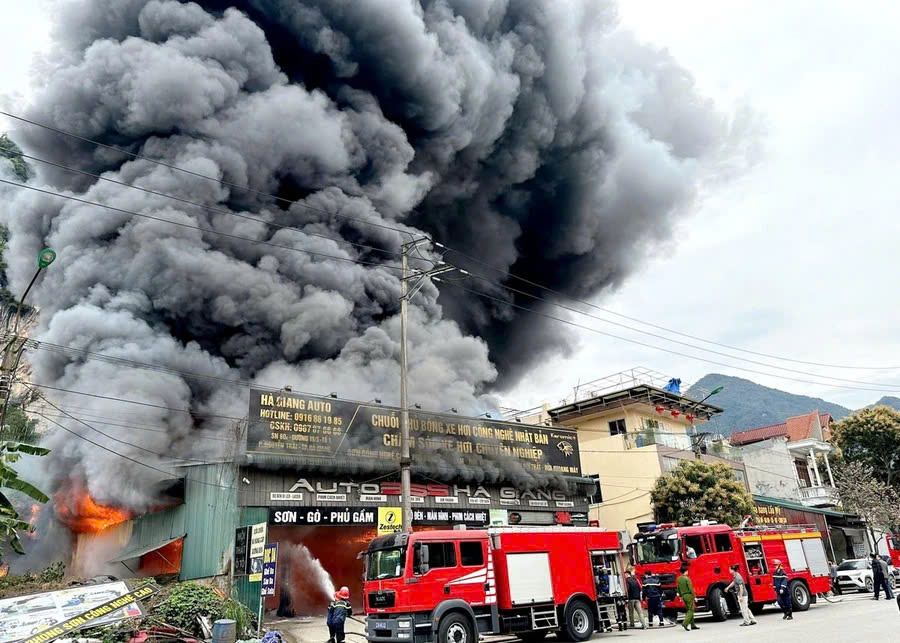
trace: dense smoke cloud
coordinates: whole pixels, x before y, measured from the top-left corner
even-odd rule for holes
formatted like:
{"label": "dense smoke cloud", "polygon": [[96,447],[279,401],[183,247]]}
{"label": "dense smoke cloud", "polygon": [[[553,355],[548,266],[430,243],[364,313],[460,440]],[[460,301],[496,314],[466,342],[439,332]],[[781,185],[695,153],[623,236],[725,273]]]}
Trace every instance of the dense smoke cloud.
{"label": "dense smoke cloud", "polygon": [[[361,265],[255,244],[2,186],[0,214],[12,233],[7,268],[17,293],[31,277],[35,255],[44,245],[56,248],[60,259],[31,295],[43,312],[36,339],[191,372],[364,399],[397,400],[399,338],[397,257],[307,234],[315,233],[395,252],[406,235],[338,215],[428,234],[487,262],[574,295],[588,296],[619,285],[655,244],[668,240],[678,214],[691,204],[702,179],[717,174],[737,144],[733,126],[699,95],[689,74],[663,52],[640,44],[616,26],[615,6],[604,1],[407,0],[253,0],[236,10],[227,2],[183,3],[172,0],[77,0],[59,6],[55,53],[44,61],[29,118],[260,192],[241,190],[29,126],[13,132],[27,153],[152,190],[259,218],[257,223],[39,164],[31,184],[153,216],[291,247],[379,264]],[[492,407],[491,388],[509,385],[550,354],[570,347],[566,331],[554,323],[454,289],[428,286],[418,294],[411,309],[410,397],[426,408],[478,413]],[[36,381],[61,388],[149,402],[156,407],[135,407],[48,391],[58,403],[127,417],[127,424],[167,430],[129,432],[128,440],[166,456],[197,457],[226,453],[229,443],[194,436],[232,436],[229,421],[204,415],[245,416],[246,388],[39,351],[32,356]],[[146,506],[140,483],[160,475],[67,436],[56,444],[54,457],[85,477],[97,498]],[[157,467],[159,459],[78,427],[79,433]],[[450,251],[445,259],[494,278],[500,277]],[[511,294],[478,281],[464,284],[512,302]],[[289,207],[258,192],[301,201]],[[194,416],[157,407],[191,408]]]}

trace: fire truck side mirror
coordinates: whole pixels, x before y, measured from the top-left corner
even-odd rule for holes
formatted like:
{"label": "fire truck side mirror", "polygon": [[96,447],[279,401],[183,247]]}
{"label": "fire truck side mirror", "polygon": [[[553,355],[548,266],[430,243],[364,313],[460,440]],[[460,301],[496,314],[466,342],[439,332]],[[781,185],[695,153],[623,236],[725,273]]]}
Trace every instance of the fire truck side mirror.
{"label": "fire truck side mirror", "polygon": [[428,548],[423,548],[420,542],[415,542],[413,546],[414,554],[414,574],[419,575],[423,575],[428,572],[429,554]]}

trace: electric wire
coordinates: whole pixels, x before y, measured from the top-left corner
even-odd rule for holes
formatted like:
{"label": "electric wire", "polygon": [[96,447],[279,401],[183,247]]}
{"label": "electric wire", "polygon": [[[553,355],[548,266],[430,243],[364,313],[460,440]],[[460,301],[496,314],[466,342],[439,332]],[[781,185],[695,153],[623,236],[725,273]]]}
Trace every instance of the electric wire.
{"label": "electric wire", "polygon": [[[685,333],[617,312],[577,298],[505,270],[445,244],[437,242],[427,237],[432,244],[448,252],[452,252],[489,269],[496,271],[506,277],[517,280],[550,293],[612,315],[687,338],[745,353],[782,361],[828,368],[864,370],[900,370],[900,366],[862,366],[833,364],[793,359],[756,351],[748,350]],[[77,134],[1,110],[1,114],[13,119],[110,150],[207,180],[300,207],[328,216],[343,218],[383,228],[415,238],[410,231],[373,222],[363,219],[325,210],[218,178],[206,175],[116,147]],[[772,368],[782,368],[769,364],[762,364]],[[636,332],[647,332],[625,326]],[[681,342],[663,337],[666,341]],[[129,187],[138,187],[127,184],[123,184]],[[728,356],[737,359],[743,359],[735,356]],[[602,320],[613,324],[610,320]],[[710,350],[696,347],[700,350]],[[814,376],[828,378],[829,376]],[[34,159],[46,163],[41,159]]]}
{"label": "electric wire", "polygon": [[617,312],[577,298],[541,284],[516,275],[498,267],[444,244],[437,242],[433,242],[435,246],[457,254],[478,264],[496,271],[507,277],[520,281],[566,299],[579,303],[612,315],[674,334],[737,351],[777,360],[829,368],[863,370],[900,370],[900,366],[864,366],[831,364],[793,359],[749,350],[710,340],[678,331]]}
{"label": "electric wire", "polygon": [[183,461],[204,464],[210,464],[211,460],[204,460],[180,456],[175,457],[159,453],[136,444],[119,439],[94,427],[86,422],[68,413],[45,398],[44,402],[73,420],[92,430],[106,438],[113,441],[161,458],[171,458]]}
{"label": "electric wire", "polygon": [[4,179],[0,179],[0,183],[6,184],[15,187],[30,190],[48,195],[73,201],[86,205],[103,208],[120,213],[205,232],[236,240],[246,241],[254,244],[272,247],[340,261],[383,268],[396,271],[402,271],[402,267],[386,264],[366,261],[311,251],[303,249],[237,235],[216,230],[208,227],[198,226],[141,213],[68,195]]}
{"label": "electric wire", "polygon": [[284,198],[225,180],[200,173],[110,145],[35,121],[0,110],[0,114],[41,128],[117,152],[121,154],[152,163],[174,170],[260,196],[274,199],[278,201],[303,208],[307,210],[330,216],[342,218],[408,235],[414,239],[414,234],[409,231],[360,218],[325,210],[297,201]]}
{"label": "electric wire", "polygon": [[[468,275],[474,278],[500,287],[509,291],[529,297],[541,302],[593,319],[625,329],[669,342],[716,355],[778,370],[819,378],[843,382],[867,385],[890,387],[896,385],[879,382],[864,381],[819,374],[775,365],[730,354],[674,339],[655,333],[639,329],[594,315],[563,304],[553,302],[541,297],[506,285],[500,282],[495,282],[484,277],[467,272]],[[452,280],[441,277],[443,281],[453,283]]]}
{"label": "electric wire", "polygon": [[[385,253],[399,258],[401,253],[364,244],[356,243],[341,238],[337,238],[287,225],[279,224],[275,222],[221,208],[200,203],[133,184],[113,179],[109,177],[75,168],[23,153],[14,155],[8,152],[0,156],[8,158],[18,156],[68,171],[111,183],[123,187],[139,190],[146,193],[180,202],[210,211],[249,220],[270,227],[298,232],[305,235],[321,238],[371,251]],[[419,253],[423,261],[433,261],[426,258]]]}
{"label": "electric wire", "polygon": [[497,297],[444,280],[438,277],[432,279],[508,306],[585,330],[626,342],[672,354],[694,360],[761,375],[809,384],[854,390],[883,393],[890,393],[900,391],[900,384],[893,388],[880,389],[849,386],[827,382],[805,380],[774,373],[768,373],[704,358],[657,346],[633,339],[617,335],[545,313],[501,299]]}

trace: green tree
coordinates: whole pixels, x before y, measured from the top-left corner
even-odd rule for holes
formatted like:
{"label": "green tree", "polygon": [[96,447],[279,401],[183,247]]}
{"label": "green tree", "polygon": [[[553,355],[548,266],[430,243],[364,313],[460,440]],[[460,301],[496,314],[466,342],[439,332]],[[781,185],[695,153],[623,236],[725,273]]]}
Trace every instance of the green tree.
{"label": "green tree", "polygon": [[843,460],[846,464],[859,463],[868,466],[877,479],[894,488],[900,487],[900,412],[885,405],[861,410],[831,426],[832,435],[831,442],[840,449]]}
{"label": "green tree", "polygon": [[651,494],[651,501],[658,521],[688,524],[702,520],[711,520],[737,527],[746,515],[751,513],[753,505],[752,497],[743,484],[735,479],[732,468],[722,463],[709,463],[697,460],[682,460],[676,469],[661,476],[656,482]]}
{"label": "green tree", "polygon": [[37,429],[38,421],[35,419],[30,419],[19,406],[14,406],[10,404],[7,410],[5,426],[0,427],[0,441],[9,441],[30,444],[36,444],[40,441],[40,436]]}
{"label": "green tree", "polygon": [[17,533],[23,531],[29,532],[34,530],[33,526],[21,519],[12,502],[4,490],[9,489],[19,492],[38,502],[43,503],[49,500],[48,496],[32,485],[19,477],[12,465],[19,461],[22,454],[40,456],[48,455],[49,450],[44,448],[32,445],[10,441],[0,442],[0,543],[8,543],[17,554],[24,554],[24,549]]}
{"label": "green tree", "polygon": [[12,166],[13,172],[18,179],[24,182],[30,178],[31,173],[30,169],[22,155],[22,149],[4,133],[0,137],[0,158],[5,158]]}

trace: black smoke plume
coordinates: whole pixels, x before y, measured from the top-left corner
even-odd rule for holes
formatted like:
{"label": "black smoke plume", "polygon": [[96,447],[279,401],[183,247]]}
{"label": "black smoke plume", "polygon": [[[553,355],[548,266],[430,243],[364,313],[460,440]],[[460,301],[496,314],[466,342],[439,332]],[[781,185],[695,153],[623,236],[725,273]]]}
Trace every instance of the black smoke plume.
{"label": "black smoke plume", "polygon": [[[359,221],[424,233],[488,263],[583,298],[618,286],[654,247],[669,240],[676,219],[693,201],[703,181],[721,175],[741,142],[732,123],[699,94],[690,75],[662,51],[643,45],[617,26],[615,5],[601,0],[405,0],[253,1],[187,3],[170,0],[77,0],[58,5],[54,50],[37,69],[38,89],[26,114],[37,121],[253,190],[231,187],[20,123],[12,134],[29,155],[257,219],[250,221],[36,163],[30,185],[177,222],[379,265],[346,263],[140,218],[3,185],[0,216],[9,229],[8,272],[15,293],[30,280],[37,251],[51,245],[60,256],[30,296],[42,311],[37,340],[194,373],[357,398],[397,402],[399,337],[397,257],[308,233],[396,252],[406,235]],[[66,426],[120,453],[161,468],[169,458],[227,456],[232,420],[247,415],[247,388],[40,350],[31,353],[36,382],[64,389],[153,403],[144,407],[49,390],[46,395],[65,408],[126,424],[110,431],[145,449],[139,451],[62,417]],[[454,288],[425,286],[411,306],[410,398],[428,409],[456,408],[474,414],[495,407],[490,391],[510,385],[551,354],[569,349],[570,337],[552,322]],[[144,489],[161,474],[61,433],[55,439],[55,470],[85,478],[92,495],[137,508],[151,503]],[[503,277],[451,251],[443,258],[491,278]],[[466,286],[529,307],[499,287],[472,280]],[[261,192],[299,202],[289,206]]]}

